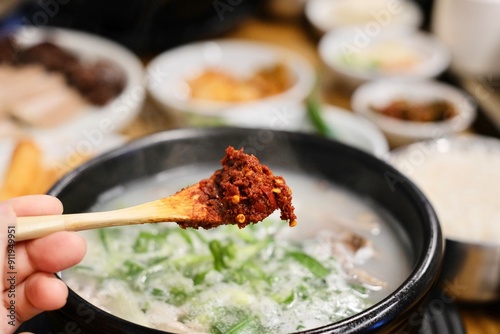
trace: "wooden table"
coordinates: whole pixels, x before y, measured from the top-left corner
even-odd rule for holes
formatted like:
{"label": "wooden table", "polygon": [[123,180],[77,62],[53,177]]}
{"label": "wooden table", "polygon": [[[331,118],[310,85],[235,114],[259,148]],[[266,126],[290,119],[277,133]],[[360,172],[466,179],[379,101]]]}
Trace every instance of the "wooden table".
{"label": "wooden table", "polygon": [[[303,21],[281,21],[266,19],[250,19],[235,30],[221,37],[234,38],[242,38],[251,40],[268,42],[290,48],[300,53],[314,64],[319,71],[323,66],[316,51],[317,41]],[[459,304],[458,307],[467,333],[474,334],[500,334],[500,304],[492,305],[465,305]],[[171,125],[165,115],[158,111],[152,103],[147,102],[144,110],[140,117],[124,132],[132,137],[139,136],[147,133],[170,128]],[[323,98],[327,102],[350,110],[349,98],[351,91],[332,81],[323,91]]]}

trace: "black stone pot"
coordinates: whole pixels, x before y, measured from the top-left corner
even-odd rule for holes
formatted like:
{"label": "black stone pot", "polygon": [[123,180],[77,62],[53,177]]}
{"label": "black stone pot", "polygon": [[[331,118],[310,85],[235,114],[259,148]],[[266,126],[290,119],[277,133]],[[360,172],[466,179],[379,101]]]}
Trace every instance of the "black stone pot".
{"label": "black stone pot", "polygon": [[[443,253],[443,240],[437,218],[429,202],[413,184],[396,170],[382,161],[364,152],[318,136],[295,133],[253,129],[214,128],[210,129],[186,129],[163,132],[138,140],[123,147],[93,159],[60,180],[50,192],[62,200],[66,213],[75,213],[88,210],[95,202],[98,195],[115,186],[181,166],[200,166],[219,162],[228,144],[237,148],[245,147],[245,152],[254,154],[265,164],[271,167],[318,175],[345,187],[362,196],[367,197],[394,216],[399,223],[400,234],[410,252],[412,270],[406,280],[387,297],[370,308],[356,315],[321,328],[306,330],[301,333],[409,333],[419,331],[428,295],[438,277]],[[109,314],[91,305],[70,290],[67,304],[62,309],[46,313],[54,333],[90,333],[94,334],[125,333],[140,333],[151,334],[164,332],[139,326]]]}

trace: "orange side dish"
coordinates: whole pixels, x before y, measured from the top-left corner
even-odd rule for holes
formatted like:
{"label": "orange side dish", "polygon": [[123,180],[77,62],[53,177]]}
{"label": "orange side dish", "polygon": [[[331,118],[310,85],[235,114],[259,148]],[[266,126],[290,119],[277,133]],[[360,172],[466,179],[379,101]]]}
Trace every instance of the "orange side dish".
{"label": "orange side dish", "polygon": [[281,93],[289,88],[292,84],[293,79],[290,70],[281,62],[276,65],[259,69],[253,73],[250,77],[241,78],[217,68],[210,68],[206,70],[198,76],[190,79],[187,82],[190,88],[192,98],[215,101],[232,102],[237,102],[250,101],[264,98]]}

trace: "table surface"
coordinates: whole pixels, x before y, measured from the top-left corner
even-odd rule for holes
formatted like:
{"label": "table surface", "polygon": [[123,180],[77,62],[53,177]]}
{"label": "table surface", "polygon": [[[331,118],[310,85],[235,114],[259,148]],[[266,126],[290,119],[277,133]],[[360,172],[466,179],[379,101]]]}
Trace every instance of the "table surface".
{"label": "table surface", "polygon": [[[292,20],[282,21],[271,19],[253,19],[244,22],[238,27],[222,37],[247,39],[268,42],[285,46],[300,53],[314,64],[319,71],[322,67],[316,49],[317,38],[311,32],[302,20]],[[475,334],[492,333],[500,333],[500,304],[490,305],[459,305],[458,306],[467,333]],[[173,128],[172,121],[166,114],[157,109],[151,101],[147,100],[141,113],[122,133],[130,139],[140,137],[155,132]],[[323,88],[323,97],[326,102],[348,109],[350,108],[349,99],[351,92],[340,84],[332,81]],[[145,64],[151,58],[144,57]]]}

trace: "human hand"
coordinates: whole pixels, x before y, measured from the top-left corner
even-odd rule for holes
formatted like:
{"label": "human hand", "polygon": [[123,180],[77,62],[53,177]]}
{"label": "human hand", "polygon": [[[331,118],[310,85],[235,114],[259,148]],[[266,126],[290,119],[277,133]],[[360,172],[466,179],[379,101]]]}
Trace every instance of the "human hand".
{"label": "human hand", "polygon": [[11,334],[25,321],[44,311],[58,309],[65,305],[68,294],[67,286],[53,274],[75,265],[81,261],[86,251],[86,244],[83,238],[73,232],[58,232],[42,238],[18,243],[14,245],[16,216],[44,215],[49,214],[60,214],[63,210],[61,202],[57,198],[47,195],[32,195],[14,198],[0,203],[0,263],[4,264],[0,266],[0,288],[3,293],[3,306],[0,306],[0,311],[2,315],[0,322],[0,333]]}

